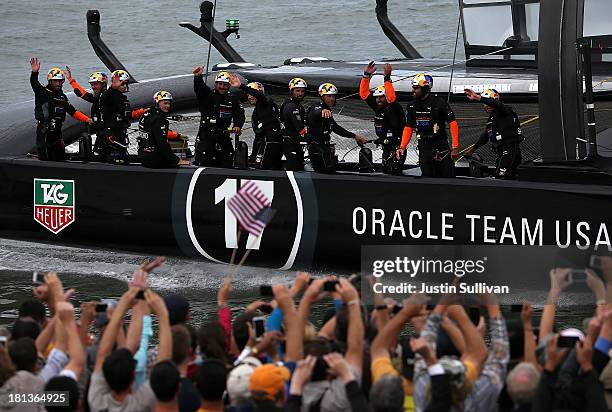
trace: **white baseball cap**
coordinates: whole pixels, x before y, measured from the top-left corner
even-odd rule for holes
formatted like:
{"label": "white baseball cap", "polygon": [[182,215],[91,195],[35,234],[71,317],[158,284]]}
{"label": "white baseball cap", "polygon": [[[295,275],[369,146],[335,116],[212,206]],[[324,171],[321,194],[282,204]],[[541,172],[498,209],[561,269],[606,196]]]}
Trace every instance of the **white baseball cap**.
{"label": "white baseball cap", "polygon": [[249,379],[254,370],[262,364],[260,360],[254,357],[246,357],[240,364],[231,370],[227,379],[226,388],[231,401],[235,402],[241,399],[250,399],[250,392],[248,388]]}

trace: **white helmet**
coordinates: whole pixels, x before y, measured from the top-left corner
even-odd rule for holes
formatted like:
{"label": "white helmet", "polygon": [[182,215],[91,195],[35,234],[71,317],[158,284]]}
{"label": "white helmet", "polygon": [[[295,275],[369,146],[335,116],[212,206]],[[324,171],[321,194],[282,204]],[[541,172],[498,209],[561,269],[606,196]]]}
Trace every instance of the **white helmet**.
{"label": "white helmet", "polygon": [[384,85],[380,85],[375,88],[372,94],[373,94],[374,97],[385,96],[385,87]]}
{"label": "white helmet", "polygon": [[289,85],[288,85],[290,90],[294,89],[295,88],[307,88],[307,84],[305,80],[301,78],[294,78],[290,80]]}
{"label": "white helmet", "polygon": [[215,82],[219,82],[230,83],[230,75],[228,72],[222,71],[217,74],[215,78]]}
{"label": "white helmet", "polygon": [[489,98],[497,100],[500,96],[499,97],[499,92],[495,89],[485,89],[482,94],[481,92],[481,97]]}
{"label": "white helmet", "polygon": [[338,90],[336,86],[330,83],[324,83],[319,86],[318,92],[320,96],[327,95],[336,95],[338,94]]}
{"label": "white helmet", "polygon": [[428,87],[431,89],[433,86],[433,77],[427,74],[423,73],[418,73],[420,74],[415,75],[412,81],[412,87]]}
{"label": "white helmet", "polygon": [[65,77],[63,71],[59,68],[55,67],[50,69],[47,76],[47,80],[65,80]]}
{"label": "white helmet", "polygon": [[116,70],[112,73],[112,77],[118,76],[119,80],[122,81],[128,81],[130,78],[130,76],[128,72],[124,70]]}
{"label": "white helmet", "polygon": [[92,83],[97,82],[103,83],[107,83],[107,75],[103,72],[93,72],[89,77],[88,83]]}
{"label": "white helmet", "polygon": [[161,90],[155,93],[153,98],[155,103],[157,104],[162,101],[165,100],[172,101],[173,99],[172,95],[168,92],[163,90]]}
{"label": "white helmet", "polygon": [[264,93],[264,87],[262,83],[258,82],[250,82],[252,83],[248,83],[247,87],[252,88],[259,91],[259,92]]}

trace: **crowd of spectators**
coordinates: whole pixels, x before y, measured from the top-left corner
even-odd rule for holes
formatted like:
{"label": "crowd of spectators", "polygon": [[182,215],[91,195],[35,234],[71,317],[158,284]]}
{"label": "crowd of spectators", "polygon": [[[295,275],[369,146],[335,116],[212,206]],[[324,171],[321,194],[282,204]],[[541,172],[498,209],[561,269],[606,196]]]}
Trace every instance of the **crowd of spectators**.
{"label": "crowd of spectators", "polygon": [[[43,283],[33,288],[34,298],[21,303],[18,320],[0,336],[0,410],[31,411],[145,411],[238,412],[281,411],[310,412],[363,411],[386,412],[417,411],[607,411],[612,409],[612,369],[609,352],[612,347],[612,264],[612,258],[602,258],[602,274],[587,270],[586,283],[595,296],[593,315],[584,321],[584,328],[557,329],[555,317],[559,298],[571,282],[568,269],[551,269],[548,300],[536,325],[531,304],[523,303],[520,313],[503,312],[493,295],[470,297],[445,295],[433,302],[421,293],[407,297],[401,304],[377,294],[370,303],[361,298],[360,276],[347,278],[330,276],[313,278],[307,273],[299,271],[291,285],[272,284],[272,299],[267,302],[256,298],[244,308],[231,305],[232,279],[226,278],[217,293],[217,310],[194,329],[189,302],[177,293],[162,297],[147,286],[147,274],[164,262],[164,257],[142,264],[135,272],[126,292],[115,302],[83,302],[77,312],[70,302],[75,290],[65,290],[57,273],[46,273]],[[53,391],[69,394],[64,405],[18,402],[10,394],[33,394]],[[265,316],[265,329],[255,324]]]}

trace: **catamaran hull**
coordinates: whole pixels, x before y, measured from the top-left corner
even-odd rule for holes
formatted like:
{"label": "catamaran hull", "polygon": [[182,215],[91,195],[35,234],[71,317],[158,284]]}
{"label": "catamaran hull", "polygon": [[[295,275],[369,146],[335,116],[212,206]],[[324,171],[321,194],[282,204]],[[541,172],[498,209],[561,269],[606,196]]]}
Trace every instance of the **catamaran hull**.
{"label": "catamaran hull", "polygon": [[[151,170],[136,166],[118,167],[104,164],[71,162],[63,163],[43,162],[33,159],[5,159],[0,159],[0,237],[63,244],[195,257],[223,263],[229,262],[233,247],[252,248],[247,264],[284,269],[293,268],[359,270],[362,245],[434,244],[516,244],[539,245],[589,244],[609,250],[612,225],[612,190],[610,186],[523,182],[505,182],[477,179],[437,179],[357,174],[324,175],[307,172],[250,171],[192,167],[170,170]],[[255,180],[271,201],[276,214],[260,238],[237,233],[238,225],[224,203],[247,180]],[[53,205],[67,190],[71,190],[73,210],[59,215]],[[54,185],[63,186],[54,192]]]}

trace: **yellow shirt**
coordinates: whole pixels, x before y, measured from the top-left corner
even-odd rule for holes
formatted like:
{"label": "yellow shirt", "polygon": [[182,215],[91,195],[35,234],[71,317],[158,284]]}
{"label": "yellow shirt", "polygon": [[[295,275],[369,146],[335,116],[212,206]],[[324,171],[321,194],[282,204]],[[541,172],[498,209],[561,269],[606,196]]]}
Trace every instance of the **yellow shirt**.
{"label": "yellow shirt", "polygon": [[[374,358],[371,363],[372,384],[376,383],[383,375],[400,376],[399,372],[394,367],[391,360],[388,356]],[[405,395],[404,406],[405,412],[411,412],[415,410],[413,397],[412,396],[412,382],[402,376],[402,381]]]}

